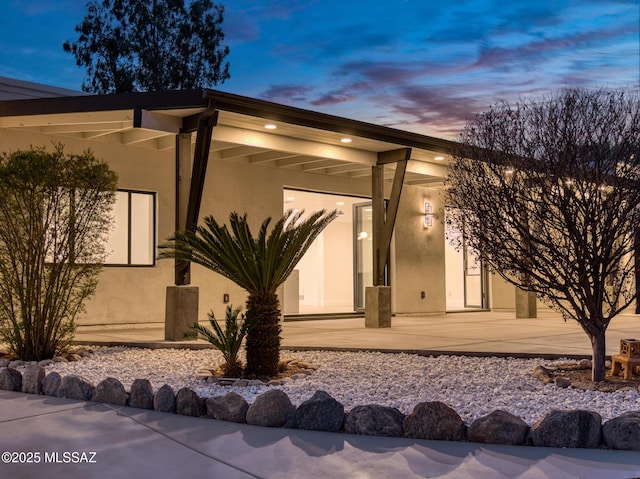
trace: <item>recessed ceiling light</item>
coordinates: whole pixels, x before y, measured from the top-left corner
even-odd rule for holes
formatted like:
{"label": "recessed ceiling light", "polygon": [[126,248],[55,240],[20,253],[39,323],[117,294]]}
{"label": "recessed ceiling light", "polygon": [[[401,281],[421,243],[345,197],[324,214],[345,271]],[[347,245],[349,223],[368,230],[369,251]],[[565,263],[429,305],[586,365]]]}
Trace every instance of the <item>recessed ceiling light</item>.
{"label": "recessed ceiling light", "polygon": [[343,201],[338,201],[340,202],[336,202],[336,206],[337,205],[341,206],[345,204]]}
{"label": "recessed ceiling light", "polygon": [[444,160],[444,156],[436,156],[434,159],[438,161],[440,161]]}
{"label": "recessed ceiling light", "polygon": [[343,143],[351,143],[352,141],[352,139],[350,138],[346,138],[346,137],[339,140]]}
{"label": "recessed ceiling light", "polygon": [[264,127],[266,129],[275,129],[278,127],[274,124],[265,124]]}
{"label": "recessed ceiling light", "polygon": [[287,197],[286,200],[286,202],[291,202],[295,201],[295,197]]}

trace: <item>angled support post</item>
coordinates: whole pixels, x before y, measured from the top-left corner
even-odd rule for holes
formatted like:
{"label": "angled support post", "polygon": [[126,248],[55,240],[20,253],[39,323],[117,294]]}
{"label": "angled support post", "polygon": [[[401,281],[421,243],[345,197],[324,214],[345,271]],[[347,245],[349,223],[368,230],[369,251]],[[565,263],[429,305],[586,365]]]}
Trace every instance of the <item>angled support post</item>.
{"label": "angled support post", "polygon": [[[196,140],[191,171],[190,180],[187,180],[185,173],[189,171],[186,158],[184,152],[187,148],[185,140],[181,140],[182,135],[178,135],[177,141],[179,148],[176,154],[178,183],[176,190],[176,228],[185,230],[189,229],[193,230],[197,224],[200,209],[206,174],[213,129],[217,124],[218,112],[210,107],[207,111],[203,112],[198,118]],[[190,262],[176,261],[175,270],[175,285],[190,285]],[[184,188],[189,184],[188,191]]]}
{"label": "angled support post", "polygon": [[[392,235],[394,230],[407,164],[411,155],[411,148],[404,148],[380,153],[379,152],[377,164],[372,167],[372,198],[373,220],[373,267],[374,271],[373,286],[365,288],[365,327],[370,328],[391,327],[391,289],[388,282],[387,268]],[[396,168],[388,208],[385,209],[384,188],[384,170],[385,164],[396,163]]]}
{"label": "angled support post", "polygon": [[[372,167],[372,200],[373,216],[374,286],[380,286],[387,285],[388,281],[385,274],[392,236],[399,206],[399,202],[407,166],[411,153],[411,147],[379,153],[377,164]],[[385,212],[384,187],[384,165],[395,162],[396,166],[393,184],[388,206]]]}
{"label": "angled support post", "polygon": [[[183,128],[176,138],[176,229],[193,230],[197,224],[203,192],[213,129],[217,123],[218,113],[210,103],[208,109],[197,117],[196,142],[191,165],[191,134],[194,130],[190,127]],[[165,340],[182,340],[193,337],[192,325],[198,322],[199,287],[191,286],[190,269],[191,263],[186,261],[175,261],[175,286],[168,286],[166,293],[165,326]]]}

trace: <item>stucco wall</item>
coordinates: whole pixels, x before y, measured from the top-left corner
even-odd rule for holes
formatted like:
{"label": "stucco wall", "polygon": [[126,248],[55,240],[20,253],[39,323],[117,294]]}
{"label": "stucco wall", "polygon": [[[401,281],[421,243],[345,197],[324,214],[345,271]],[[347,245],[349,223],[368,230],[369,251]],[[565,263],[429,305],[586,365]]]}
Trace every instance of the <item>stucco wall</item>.
{"label": "stucco wall", "polygon": [[[443,313],[446,308],[444,249],[444,228],[439,215],[442,207],[439,189],[404,185],[391,252],[392,261],[391,278],[393,297],[393,310],[398,314]],[[283,188],[294,188],[312,191],[369,197],[371,189],[371,181],[329,176],[296,170],[279,169],[263,165],[253,165],[248,162],[215,160],[209,162],[200,217],[212,215],[220,222],[226,223],[230,212],[247,213],[255,233],[265,217],[279,218],[283,212]],[[63,143],[67,152],[81,152],[90,148],[98,158],[104,159],[119,174],[119,188],[156,192],[157,198],[157,242],[162,243],[173,234],[175,227],[175,156],[173,150],[161,151],[123,145],[119,142],[86,140],[0,129],[0,144],[3,151],[42,145],[49,146],[54,141]],[[92,325],[128,323],[163,324],[165,315],[165,291],[174,281],[173,260],[160,260],[155,267],[106,267],[101,276],[96,295],[87,302],[87,311],[78,318],[79,325]],[[192,285],[200,287],[200,320],[204,321],[208,311],[213,310],[218,318],[223,318],[225,307],[222,295],[229,294],[231,304],[240,305],[246,301],[245,292],[223,277],[195,265],[192,269]],[[493,280],[492,307],[506,309],[513,307],[513,288]],[[430,202],[437,216],[430,228],[423,227],[424,201]],[[423,290],[426,298],[420,298]]]}
{"label": "stucco wall", "polygon": [[[439,212],[442,208],[441,198],[438,189],[404,185],[400,200],[400,206],[396,222],[394,239],[395,263],[391,280],[394,307],[397,314],[407,314],[424,313],[431,314],[444,312],[446,308],[445,299],[444,229]],[[424,228],[424,202],[430,202],[436,215],[430,228]],[[426,298],[420,298],[423,290]]]}
{"label": "stucco wall", "polygon": [[[18,149],[27,149],[31,145],[52,148],[52,141],[63,143],[65,151],[71,153],[81,153],[90,147],[96,157],[107,162],[118,175],[118,188],[156,192],[157,199],[157,233],[159,238],[167,238],[174,230],[174,165],[175,161],[173,152],[157,151],[127,146],[114,142],[92,141],[0,129],[0,147],[3,152]],[[81,314],[77,321],[81,325],[163,322],[165,310],[165,287],[173,282],[173,264],[169,261],[161,261],[154,267],[106,267],[101,275],[96,294],[86,304],[86,312]]]}

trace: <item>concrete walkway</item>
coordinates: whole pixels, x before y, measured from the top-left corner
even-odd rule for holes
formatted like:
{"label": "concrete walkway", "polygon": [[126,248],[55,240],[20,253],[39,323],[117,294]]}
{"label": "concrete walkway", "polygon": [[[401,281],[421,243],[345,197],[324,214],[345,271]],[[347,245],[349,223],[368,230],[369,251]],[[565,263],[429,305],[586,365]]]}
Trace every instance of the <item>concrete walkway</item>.
{"label": "concrete walkway", "polygon": [[500,446],[394,438],[384,438],[294,430],[265,428],[108,405],[0,391],[0,477],[9,479],[74,478],[92,479],[153,478],[209,478],[232,479],[265,478],[319,479],[357,478],[394,479],[434,477],[456,479],[504,479],[508,478],[537,479],[624,479],[640,477],[640,452]]}
{"label": "concrete walkway", "polygon": [[[531,356],[555,355],[576,356],[591,356],[591,346],[587,336],[575,321],[564,321],[558,314],[546,311],[540,313],[537,319],[516,319],[513,313],[482,312],[478,313],[460,313],[430,316],[402,316],[393,318],[391,328],[377,329],[365,329],[363,318],[284,322],[282,326],[282,344],[283,348],[364,349],[391,351],[412,351],[427,353],[509,354]],[[203,347],[208,344],[203,341],[190,341],[170,342],[164,341],[164,329],[156,328],[122,329],[112,328],[106,329],[79,327],[75,339],[82,344],[94,344],[113,345],[118,344],[141,345],[149,347]],[[640,315],[620,315],[613,320],[607,331],[607,355],[616,354],[619,350],[620,339],[640,338]]]}

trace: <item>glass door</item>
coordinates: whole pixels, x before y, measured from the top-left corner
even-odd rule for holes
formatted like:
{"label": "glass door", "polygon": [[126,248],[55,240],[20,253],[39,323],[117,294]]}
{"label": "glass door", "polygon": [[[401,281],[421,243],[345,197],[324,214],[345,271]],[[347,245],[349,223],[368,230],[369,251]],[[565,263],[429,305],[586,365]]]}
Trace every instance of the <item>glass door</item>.
{"label": "glass door", "polygon": [[[446,222],[445,227],[445,275],[446,297],[446,310],[450,312],[459,311],[468,311],[488,308],[487,287],[488,281],[486,271],[476,253],[470,246],[464,234],[450,223]],[[446,209],[445,216],[449,214],[450,210]]]}
{"label": "glass door", "polygon": [[464,241],[463,252],[464,276],[464,308],[476,308],[480,309],[485,307],[484,294],[484,281],[485,274],[483,270],[481,262],[473,249],[469,247],[466,241]]}
{"label": "glass door", "polygon": [[373,285],[373,245],[372,241],[373,237],[372,224],[372,202],[353,204],[354,231],[353,229],[354,240],[354,306],[356,311],[363,311],[365,308],[365,287]]}

